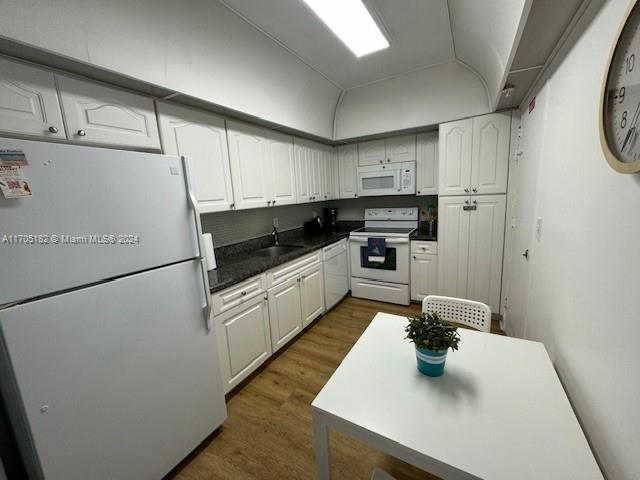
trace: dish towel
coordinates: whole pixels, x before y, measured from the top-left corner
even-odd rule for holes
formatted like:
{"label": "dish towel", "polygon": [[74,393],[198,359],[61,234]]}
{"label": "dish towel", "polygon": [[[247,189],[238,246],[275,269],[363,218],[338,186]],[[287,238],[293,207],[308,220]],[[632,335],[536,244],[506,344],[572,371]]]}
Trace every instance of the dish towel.
{"label": "dish towel", "polygon": [[386,256],[386,242],[385,238],[370,237],[368,240],[367,254],[369,262],[380,263],[384,263]]}

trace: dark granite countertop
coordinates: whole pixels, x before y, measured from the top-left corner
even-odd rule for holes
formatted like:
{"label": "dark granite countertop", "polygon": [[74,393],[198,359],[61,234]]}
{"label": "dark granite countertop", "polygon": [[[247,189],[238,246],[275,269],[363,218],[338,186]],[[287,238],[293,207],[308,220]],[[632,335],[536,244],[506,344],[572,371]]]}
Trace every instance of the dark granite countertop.
{"label": "dark granite countertop", "polygon": [[417,230],[411,235],[410,239],[412,240],[435,241],[437,241],[437,224],[435,229],[431,232],[428,231],[428,222],[421,221]]}
{"label": "dark granite countertop", "polygon": [[274,267],[288,262],[343,239],[348,237],[349,229],[341,229],[336,233],[325,233],[305,234],[302,229],[298,229],[280,233],[278,242],[282,245],[298,245],[303,247],[274,258],[268,258],[252,255],[256,250],[274,244],[269,235],[216,249],[217,269],[209,271],[210,292],[216,292],[222,290],[249,278],[262,273]]}

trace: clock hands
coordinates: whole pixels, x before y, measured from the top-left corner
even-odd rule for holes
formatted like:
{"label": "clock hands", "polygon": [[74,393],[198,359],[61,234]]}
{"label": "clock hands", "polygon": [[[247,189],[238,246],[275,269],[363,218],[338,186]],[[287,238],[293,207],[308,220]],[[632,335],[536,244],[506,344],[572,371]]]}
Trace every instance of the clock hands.
{"label": "clock hands", "polygon": [[633,118],[632,123],[621,148],[621,153],[625,148],[627,144],[636,130],[636,125],[639,117],[640,107],[640,102],[638,102],[638,105],[634,114]]}

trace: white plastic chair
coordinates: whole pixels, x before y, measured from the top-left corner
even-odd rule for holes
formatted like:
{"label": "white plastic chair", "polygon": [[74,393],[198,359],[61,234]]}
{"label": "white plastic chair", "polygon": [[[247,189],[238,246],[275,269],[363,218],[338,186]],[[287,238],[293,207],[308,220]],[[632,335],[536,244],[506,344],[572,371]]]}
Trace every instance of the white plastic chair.
{"label": "white plastic chair", "polygon": [[430,295],[423,299],[422,310],[425,313],[436,312],[442,320],[462,324],[481,331],[490,332],[491,328],[491,310],[486,304],[470,300],[450,297]]}

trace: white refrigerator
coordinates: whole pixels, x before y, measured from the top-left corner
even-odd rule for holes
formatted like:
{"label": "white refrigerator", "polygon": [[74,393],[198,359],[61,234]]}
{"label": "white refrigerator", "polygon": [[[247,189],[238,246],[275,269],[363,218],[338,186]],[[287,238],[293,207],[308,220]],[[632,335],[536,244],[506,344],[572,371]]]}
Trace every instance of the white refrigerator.
{"label": "white refrigerator", "polygon": [[56,480],[119,479],[161,479],[226,419],[226,410],[214,330],[211,326],[209,287],[200,244],[200,225],[189,177],[187,159],[161,155],[0,138],[0,159],[3,150],[23,152],[27,164],[20,167],[30,186],[31,197],[6,198],[0,193],[0,389],[30,478]]}

